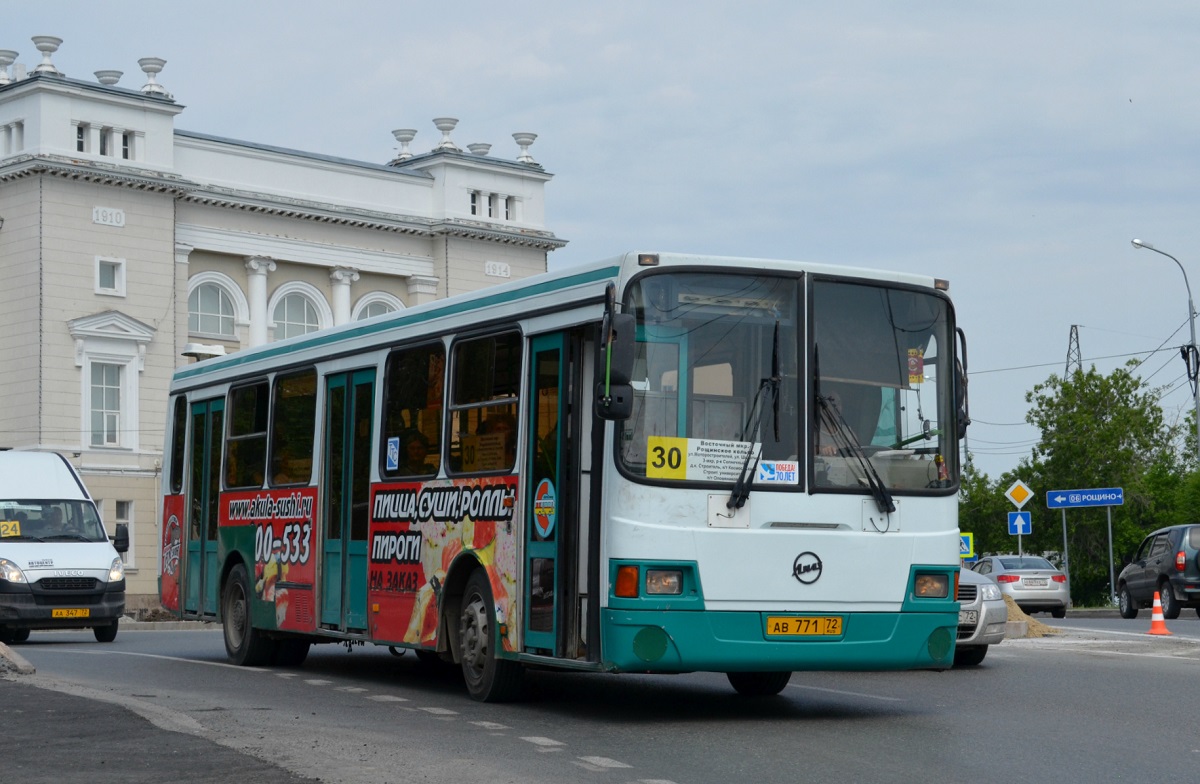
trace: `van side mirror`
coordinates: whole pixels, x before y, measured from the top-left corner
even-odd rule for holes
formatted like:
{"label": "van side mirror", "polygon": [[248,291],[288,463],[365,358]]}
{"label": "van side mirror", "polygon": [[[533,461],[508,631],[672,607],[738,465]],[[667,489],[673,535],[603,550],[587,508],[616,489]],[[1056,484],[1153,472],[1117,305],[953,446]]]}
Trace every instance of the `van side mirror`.
{"label": "van side mirror", "polygon": [[124,553],[128,551],[129,547],[129,533],[128,524],[124,523],[120,523],[116,525],[116,531],[113,539],[114,549],[119,553]]}

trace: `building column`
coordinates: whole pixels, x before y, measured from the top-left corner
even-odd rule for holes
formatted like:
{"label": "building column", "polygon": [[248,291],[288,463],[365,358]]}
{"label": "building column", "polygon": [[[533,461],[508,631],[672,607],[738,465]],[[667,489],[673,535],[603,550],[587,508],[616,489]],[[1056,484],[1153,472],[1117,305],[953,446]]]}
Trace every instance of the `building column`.
{"label": "building column", "polygon": [[360,276],[357,270],[347,267],[334,267],[329,274],[332,286],[332,305],[334,325],[340,325],[349,322],[351,317],[351,284],[359,280]]}
{"label": "building column", "polygon": [[177,368],[187,364],[189,360],[181,355],[188,340],[189,328],[188,285],[189,281],[189,258],[194,249],[193,246],[177,242],[174,247],[174,279],[175,301],[184,305],[175,308],[174,335],[174,360]]}
{"label": "building column", "polygon": [[259,256],[247,257],[245,264],[248,274],[248,301],[250,314],[249,343],[251,347],[265,344],[267,340],[267,328],[269,317],[267,313],[267,275],[276,269],[276,263],[267,257]]}

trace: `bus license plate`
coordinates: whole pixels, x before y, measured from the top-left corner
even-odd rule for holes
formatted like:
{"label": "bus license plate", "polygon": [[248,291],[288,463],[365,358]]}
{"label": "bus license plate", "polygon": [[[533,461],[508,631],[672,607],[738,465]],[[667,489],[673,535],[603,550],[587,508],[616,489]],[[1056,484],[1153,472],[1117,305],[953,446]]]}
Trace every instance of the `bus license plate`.
{"label": "bus license plate", "polygon": [[838,636],[842,634],[842,626],[843,618],[839,616],[768,616],[766,620],[767,637],[822,636]]}
{"label": "bus license plate", "polygon": [[62,609],[52,609],[52,618],[86,618],[90,617],[90,609],[86,608],[66,608]]}

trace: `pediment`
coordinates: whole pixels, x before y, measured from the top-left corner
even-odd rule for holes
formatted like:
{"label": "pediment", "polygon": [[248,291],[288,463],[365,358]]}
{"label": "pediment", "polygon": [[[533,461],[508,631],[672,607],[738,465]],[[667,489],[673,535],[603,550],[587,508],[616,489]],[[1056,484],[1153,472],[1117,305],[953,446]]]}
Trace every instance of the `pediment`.
{"label": "pediment", "polygon": [[111,310],[78,318],[67,322],[70,333],[74,339],[103,338],[133,341],[143,345],[153,339],[156,329],[116,310]]}

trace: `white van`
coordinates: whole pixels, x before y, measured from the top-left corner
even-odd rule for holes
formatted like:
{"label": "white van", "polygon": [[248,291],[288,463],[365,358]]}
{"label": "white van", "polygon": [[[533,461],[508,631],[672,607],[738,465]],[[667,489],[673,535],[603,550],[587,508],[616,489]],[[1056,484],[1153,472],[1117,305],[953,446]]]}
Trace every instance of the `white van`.
{"label": "white van", "polygon": [[98,642],[111,642],[116,638],[120,616],[124,613],[126,588],[123,565],[119,553],[128,550],[128,527],[118,524],[114,541],[110,542],[92,498],[71,464],[61,454],[23,451],[0,451],[0,643],[26,641],[32,629],[92,628]]}

